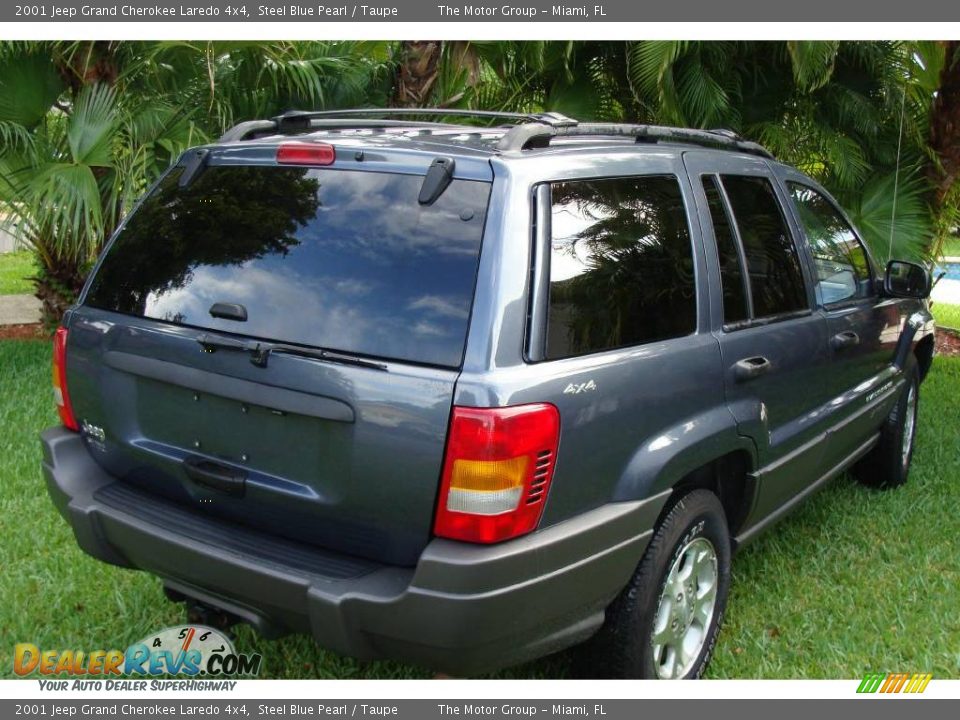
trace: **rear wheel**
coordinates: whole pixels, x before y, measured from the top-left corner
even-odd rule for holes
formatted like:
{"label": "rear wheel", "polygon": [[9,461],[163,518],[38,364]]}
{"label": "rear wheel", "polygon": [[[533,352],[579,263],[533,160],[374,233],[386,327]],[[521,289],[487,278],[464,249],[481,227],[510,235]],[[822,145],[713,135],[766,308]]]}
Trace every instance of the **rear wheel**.
{"label": "rear wheel", "polygon": [[877,444],[854,468],[854,473],[859,482],[868,486],[885,489],[901,486],[907,481],[911,464],[915,438],[919,388],[919,376],[917,368],[909,369],[900,397],[883,424]]}
{"label": "rear wheel", "polygon": [[729,587],[730,543],[724,511],[715,495],[707,490],[695,490],[678,500],[659,524],[644,556],[629,584],[607,610],[606,622],[598,634],[584,647],[578,660],[580,674],[594,677],[661,679],[699,678],[707,666],[721,625]]}

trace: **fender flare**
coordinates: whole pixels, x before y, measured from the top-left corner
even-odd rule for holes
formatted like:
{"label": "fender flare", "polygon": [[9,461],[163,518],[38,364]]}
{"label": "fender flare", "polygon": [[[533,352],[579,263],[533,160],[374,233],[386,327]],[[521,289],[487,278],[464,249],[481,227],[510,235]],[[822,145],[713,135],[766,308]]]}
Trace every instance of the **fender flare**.
{"label": "fender flare", "polygon": [[734,451],[745,451],[750,459],[751,470],[756,468],[758,459],[757,449],[752,439],[738,433],[736,420],[725,405],[721,405],[676,424],[653,437],[645,438],[631,456],[614,486],[613,501],[631,501],[644,499],[670,489],[696,469]]}

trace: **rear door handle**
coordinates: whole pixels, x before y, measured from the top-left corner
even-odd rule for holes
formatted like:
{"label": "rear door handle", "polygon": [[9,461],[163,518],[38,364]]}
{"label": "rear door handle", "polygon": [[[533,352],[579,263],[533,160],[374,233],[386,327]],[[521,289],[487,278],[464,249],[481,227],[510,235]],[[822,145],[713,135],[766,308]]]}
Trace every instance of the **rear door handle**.
{"label": "rear door handle", "polygon": [[856,332],[850,331],[844,331],[833,336],[830,341],[831,347],[835,350],[839,350],[855,346],[860,343],[860,337]]}
{"label": "rear door handle", "polygon": [[768,359],[762,356],[756,356],[743,359],[734,364],[733,369],[735,379],[739,382],[747,381],[758,377],[770,371],[773,366]]}
{"label": "rear door handle", "polygon": [[188,457],[181,462],[188,477],[196,484],[236,497],[242,497],[245,493],[245,488],[247,475],[245,471],[217,463],[204,458]]}

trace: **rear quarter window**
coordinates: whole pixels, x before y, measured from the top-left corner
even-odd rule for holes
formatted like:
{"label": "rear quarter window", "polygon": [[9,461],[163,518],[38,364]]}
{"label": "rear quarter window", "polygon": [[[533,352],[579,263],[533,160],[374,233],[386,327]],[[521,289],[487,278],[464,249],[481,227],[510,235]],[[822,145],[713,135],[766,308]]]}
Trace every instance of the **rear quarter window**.
{"label": "rear quarter window", "polygon": [[[488,183],[456,179],[431,206],[417,203],[422,176],[326,169],[266,166],[210,166],[185,189],[178,186],[179,169],[168,175],[129,220],[104,259],[84,302],[90,306],[176,324],[365,355],[454,367],[462,361],[489,192]],[[247,322],[211,317],[213,303],[237,303],[247,309]]]}
{"label": "rear quarter window", "polygon": [[552,196],[549,309],[546,357],[555,359],[673,338],[693,333],[696,326],[695,276],[690,234],[680,184],[675,176],[641,176],[555,183],[551,186]]}

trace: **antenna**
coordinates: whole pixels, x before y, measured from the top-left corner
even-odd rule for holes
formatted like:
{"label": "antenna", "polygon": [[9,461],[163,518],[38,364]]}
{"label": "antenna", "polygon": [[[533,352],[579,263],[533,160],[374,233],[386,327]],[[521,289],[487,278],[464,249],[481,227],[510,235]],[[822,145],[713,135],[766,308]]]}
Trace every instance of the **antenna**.
{"label": "antenna", "polygon": [[901,111],[900,116],[895,170],[894,191],[891,214],[890,234],[888,248],[888,252],[887,263],[892,259],[892,251],[894,239],[896,211],[898,198],[899,172],[900,168],[902,141],[905,108],[906,88],[906,77],[905,79],[902,94]]}

